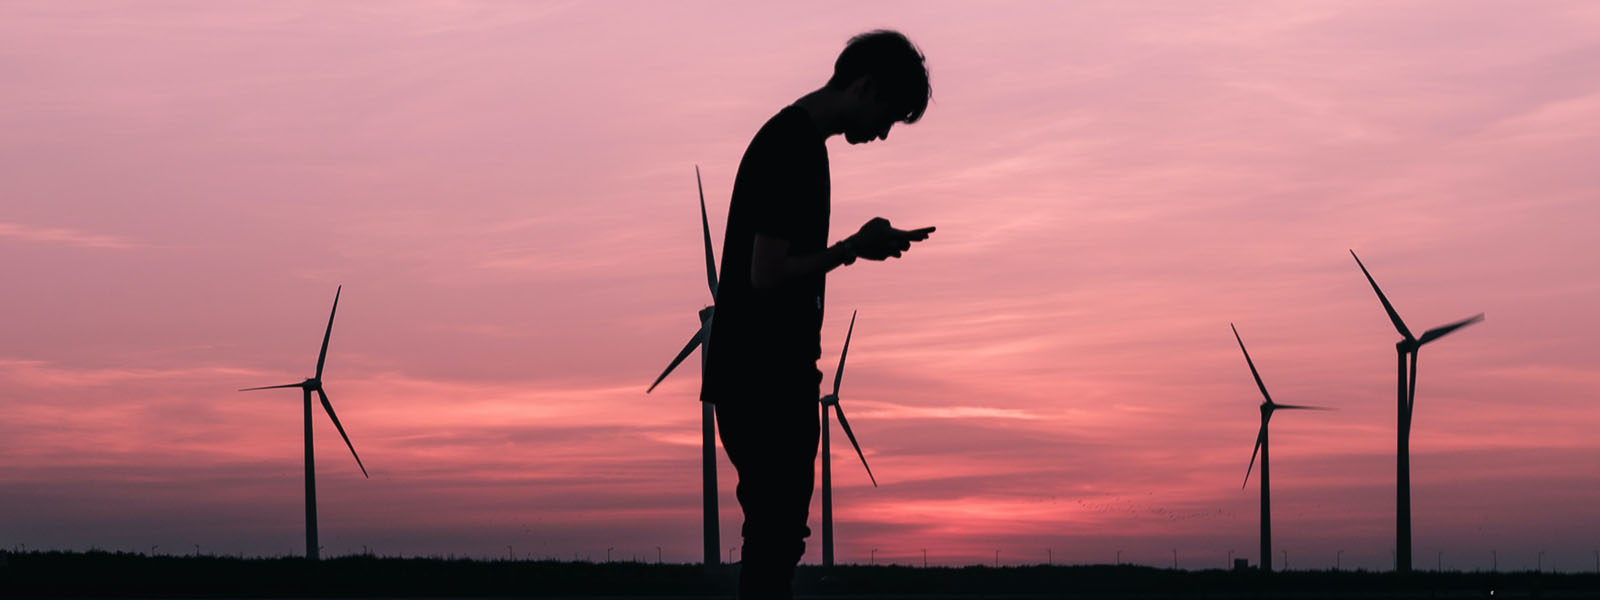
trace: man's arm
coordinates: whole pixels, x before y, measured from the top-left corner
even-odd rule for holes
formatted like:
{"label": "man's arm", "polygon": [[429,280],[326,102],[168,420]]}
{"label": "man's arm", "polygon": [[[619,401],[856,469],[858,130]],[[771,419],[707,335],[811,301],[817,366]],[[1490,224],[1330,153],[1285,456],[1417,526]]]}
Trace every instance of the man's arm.
{"label": "man's arm", "polygon": [[818,273],[825,273],[840,266],[854,263],[856,254],[850,249],[848,241],[835,244],[822,251],[800,256],[789,256],[790,243],[783,239],[756,233],[753,244],[751,270],[751,285],[758,289],[775,288],[792,279]]}
{"label": "man's arm", "polygon": [[873,218],[854,235],[819,252],[798,256],[789,256],[789,241],[780,238],[757,233],[754,237],[751,267],[751,284],[758,289],[775,288],[794,278],[830,271],[840,266],[852,264],[858,257],[881,261],[891,257],[898,257],[907,250],[912,242],[924,240],[934,231],[933,227],[907,231],[892,228],[886,219]]}

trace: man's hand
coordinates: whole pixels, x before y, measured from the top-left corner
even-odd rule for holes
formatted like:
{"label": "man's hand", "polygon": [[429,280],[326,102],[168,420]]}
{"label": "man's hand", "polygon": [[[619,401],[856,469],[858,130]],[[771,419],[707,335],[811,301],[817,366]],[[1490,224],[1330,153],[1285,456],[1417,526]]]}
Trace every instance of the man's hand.
{"label": "man's hand", "polygon": [[888,220],[878,217],[870,220],[860,228],[858,232],[846,240],[857,256],[870,260],[881,261],[891,257],[900,257],[902,253],[908,250],[912,242],[924,241],[936,228],[930,227],[912,230],[901,230],[893,228]]}

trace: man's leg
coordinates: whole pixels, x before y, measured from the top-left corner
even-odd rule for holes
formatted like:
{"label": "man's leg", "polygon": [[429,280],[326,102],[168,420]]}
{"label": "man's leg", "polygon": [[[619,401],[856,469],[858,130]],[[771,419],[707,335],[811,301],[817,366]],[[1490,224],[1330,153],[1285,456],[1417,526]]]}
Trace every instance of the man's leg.
{"label": "man's leg", "polygon": [[720,403],[717,412],[723,444],[738,473],[737,496],[746,518],[741,529],[744,541],[741,557],[740,598],[747,600],[787,599],[792,596],[793,569],[805,552],[804,540],[810,533],[807,520],[814,483],[814,468],[819,432],[814,383],[809,390],[807,386]]}

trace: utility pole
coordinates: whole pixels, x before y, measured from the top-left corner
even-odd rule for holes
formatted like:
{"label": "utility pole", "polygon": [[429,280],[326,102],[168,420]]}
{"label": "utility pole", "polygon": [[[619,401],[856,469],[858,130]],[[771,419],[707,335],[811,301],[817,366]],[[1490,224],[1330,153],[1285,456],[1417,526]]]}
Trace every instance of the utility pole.
{"label": "utility pole", "polygon": [[1173,569],[1176,570],[1178,569],[1178,553],[1176,549],[1172,549],[1173,557]]}
{"label": "utility pole", "polygon": [[1053,566],[1053,549],[1047,548],[1047,566]]}
{"label": "utility pole", "polygon": [[875,553],[879,550],[876,548],[870,549],[869,560],[869,566],[875,565]]}
{"label": "utility pole", "polygon": [[1336,562],[1335,571],[1340,570],[1341,566],[1341,557],[1343,550],[1341,549],[1336,552]]}
{"label": "utility pole", "polygon": [[[923,564],[923,568],[927,568],[928,564],[927,559],[927,552],[926,548],[922,548]],[[1597,572],[1600,572],[1600,551],[1597,551]]]}
{"label": "utility pole", "polygon": [[658,553],[658,559],[657,563],[658,565],[662,563],[662,548],[659,546],[654,547],[657,549]]}
{"label": "utility pole", "polygon": [[606,551],[606,562],[609,563],[611,562],[611,557],[612,551],[615,547],[608,547]]}
{"label": "utility pole", "polygon": [[1230,549],[1228,552],[1228,559],[1224,569],[1232,568],[1233,556],[1236,550]]}
{"label": "utility pole", "polygon": [[996,549],[998,550],[995,550],[995,568],[999,568],[1000,565],[999,560],[1000,550]]}
{"label": "utility pole", "polygon": [[1541,550],[1537,553],[1536,572],[1542,572],[1542,558],[1546,552],[1543,550]]}
{"label": "utility pole", "polygon": [[1288,553],[1286,549],[1282,551],[1284,561],[1282,569],[1286,572],[1288,569]]}
{"label": "utility pole", "polygon": [[1119,550],[1116,551],[1116,565],[1120,566],[1121,562],[1120,557],[1123,551],[1119,549]]}
{"label": "utility pole", "polygon": [[199,555],[200,545],[198,544],[194,544],[195,551],[195,555],[194,556],[198,557]]}
{"label": "utility pole", "polygon": [[1442,551],[1438,551],[1436,558],[1436,572],[1442,572]]}
{"label": "utility pole", "polygon": [[1497,563],[1498,565],[1497,556],[1497,550],[1491,550],[1492,564],[1492,570],[1497,572]]}

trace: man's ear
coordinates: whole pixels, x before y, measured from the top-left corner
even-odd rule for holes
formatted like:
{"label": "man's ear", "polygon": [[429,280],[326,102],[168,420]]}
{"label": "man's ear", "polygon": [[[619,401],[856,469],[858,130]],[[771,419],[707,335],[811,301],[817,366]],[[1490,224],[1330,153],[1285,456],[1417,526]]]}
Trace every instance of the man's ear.
{"label": "man's ear", "polygon": [[862,99],[871,99],[877,91],[870,74],[863,74],[854,80],[847,89],[853,96]]}

